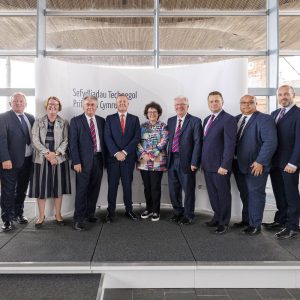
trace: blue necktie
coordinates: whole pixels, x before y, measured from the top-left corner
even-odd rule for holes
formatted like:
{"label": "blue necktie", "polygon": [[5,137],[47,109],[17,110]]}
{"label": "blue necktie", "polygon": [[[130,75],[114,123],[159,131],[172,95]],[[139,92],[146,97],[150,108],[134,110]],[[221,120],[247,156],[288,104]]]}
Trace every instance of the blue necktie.
{"label": "blue necktie", "polygon": [[24,118],[24,115],[19,115],[20,119],[21,119],[21,123],[22,129],[25,135],[26,139],[26,144],[29,145],[31,144],[29,131],[28,128],[27,124]]}

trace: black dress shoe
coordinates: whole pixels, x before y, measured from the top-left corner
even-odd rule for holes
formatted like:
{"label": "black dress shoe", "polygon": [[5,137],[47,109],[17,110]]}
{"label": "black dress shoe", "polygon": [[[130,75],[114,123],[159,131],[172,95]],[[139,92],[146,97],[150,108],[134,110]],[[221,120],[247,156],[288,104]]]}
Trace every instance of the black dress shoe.
{"label": "black dress shoe", "polygon": [[244,221],[242,221],[240,222],[234,223],[233,226],[235,228],[249,227],[249,223]]}
{"label": "black dress shoe", "polygon": [[182,214],[176,215],[175,214],[171,217],[170,221],[173,222],[177,223],[182,219],[183,215]]}
{"label": "black dress shoe", "polygon": [[252,236],[257,235],[261,233],[261,228],[259,227],[254,227],[248,226],[246,229],[242,230],[243,233],[247,235],[251,235]]}
{"label": "black dress shoe", "polygon": [[219,225],[217,221],[211,220],[206,222],[205,221],[205,225],[208,227],[217,227]]}
{"label": "black dress shoe", "polygon": [[13,229],[13,225],[12,221],[6,221],[3,223],[2,230],[3,232],[7,232],[12,230]]}
{"label": "black dress shoe", "polygon": [[75,221],[74,226],[73,228],[77,231],[85,231],[86,229],[84,225],[82,225],[84,224],[80,222],[76,222]]}
{"label": "black dress shoe", "polygon": [[228,226],[226,225],[219,225],[215,231],[216,234],[225,234],[228,230]]}
{"label": "black dress shoe", "polygon": [[19,224],[26,224],[28,223],[28,219],[22,215],[19,215],[15,217],[14,220]]}
{"label": "black dress shoe", "polygon": [[270,223],[262,223],[262,225],[263,225],[265,229],[270,230],[279,229],[283,227],[283,225],[277,222],[274,222]]}
{"label": "black dress shoe", "polygon": [[125,216],[130,219],[134,221],[138,219],[138,218],[133,211],[127,211],[129,212],[125,212]]}
{"label": "black dress shoe", "polygon": [[56,224],[60,226],[65,226],[65,224],[64,220],[57,220],[56,218]]}
{"label": "black dress shoe", "polygon": [[112,223],[113,222],[113,218],[111,214],[107,214],[105,220],[106,223]]}
{"label": "black dress shoe", "polygon": [[178,223],[181,225],[188,225],[192,224],[193,220],[192,219],[187,217],[183,217]]}
{"label": "black dress shoe", "polygon": [[87,220],[88,222],[92,223],[96,223],[100,220],[96,217],[88,217]]}
{"label": "black dress shoe", "polygon": [[275,236],[279,239],[292,239],[297,237],[298,235],[297,231],[286,229],[288,228],[284,228],[283,230],[275,234]]}

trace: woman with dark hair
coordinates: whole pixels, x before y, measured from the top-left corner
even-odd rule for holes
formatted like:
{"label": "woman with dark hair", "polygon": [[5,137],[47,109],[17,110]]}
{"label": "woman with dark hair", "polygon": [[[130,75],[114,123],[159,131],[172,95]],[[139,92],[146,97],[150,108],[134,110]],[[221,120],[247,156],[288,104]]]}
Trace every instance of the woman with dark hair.
{"label": "woman with dark hair", "polygon": [[30,185],[29,197],[37,198],[39,213],[39,217],[35,224],[35,228],[39,228],[43,225],[45,217],[45,208],[46,198],[55,198],[55,217],[58,225],[65,225],[61,215],[62,195],[71,193],[69,163],[67,154],[68,140],[68,122],[60,117],[58,114],[62,107],[61,102],[57,97],[50,96],[45,102],[45,107],[47,114],[41,118],[36,120],[32,128],[32,143],[34,150],[33,156],[34,170],[31,180]]}
{"label": "woman with dark hair", "polygon": [[138,161],[137,168],[140,170],[144,186],[144,192],[146,200],[146,210],[142,213],[141,218],[146,219],[150,217],[152,221],[158,221],[160,218],[161,179],[162,181],[163,172],[167,170],[166,164],[167,158],[166,148],[168,139],[168,134],[166,124],[160,121],[159,118],[162,113],[162,109],[160,105],[152,101],[151,103],[147,104],[144,110],[144,115],[149,120],[141,125],[141,140],[137,147]]}

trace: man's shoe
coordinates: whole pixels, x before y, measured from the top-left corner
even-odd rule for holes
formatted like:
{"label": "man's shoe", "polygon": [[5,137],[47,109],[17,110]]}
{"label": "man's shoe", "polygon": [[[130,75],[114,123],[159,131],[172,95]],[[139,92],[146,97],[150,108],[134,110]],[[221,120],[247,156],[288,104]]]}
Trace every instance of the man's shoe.
{"label": "man's shoe", "polygon": [[193,220],[192,219],[187,217],[183,217],[178,223],[181,225],[188,225],[192,224]]}
{"label": "man's shoe", "polygon": [[233,226],[235,228],[249,227],[249,223],[244,221],[242,221],[240,222],[234,223]]}
{"label": "man's shoe", "polygon": [[86,229],[84,225],[82,225],[84,224],[80,222],[76,222],[75,221],[74,226],[73,228],[77,231],[85,231]]}
{"label": "man's shoe", "polygon": [[141,214],[141,218],[143,219],[147,219],[153,215],[153,213],[147,210],[146,210]]}
{"label": "man's shoe", "polygon": [[208,227],[217,227],[219,225],[217,221],[211,220],[206,222],[205,221],[205,225]]}
{"label": "man's shoe", "polygon": [[160,219],[160,215],[157,213],[153,213],[151,220],[152,221],[159,221]]}
{"label": "man's shoe", "polygon": [[105,219],[105,223],[112,223],[113,222],[113,218],[111,214],[107,214]]}
{"label": "man's shoe", "polygon": [[22,215],[19,215],[15,217],[14,220],[19,224],[28,224],[28,219]]}
{"label": "man's shoe", "polygon": [[270,230],[279,229],[283,227],[283,225],[277,222],[274,222],[270,223],[262,223],[262,225],[263,225],[265,229]]}
{"label": "man's shoe", "polygon": [[87,220],[89,223],[96,223],[100,220],[96,217],[88,217]]}
{"label": "man's shoe", "polygon": [[181,219],[183,216],[184,215],[178,214],[180,215],[175,215],[175,214],[171,217],[170,221],[173,222],[178,223]]}
{"label": "man's shoe", "polygon": [[274,235],[278,238],[276,239],[292,239],[297,237],[298,236],[297,231],[286,229],[288,228],[284,228],[284,229]]}
{"label": "man's shoe", "polygon": [[257,235],[261,233],[261,228],[259,227],[254,227],[248,226],[246,229],[242,230],[243,233],[247,235],[251,235],[252,236]]}
{"label": "man's shoe", "polygon": [[3,232],[7,232],[12,230],[13,228],[13,223],[10,221],[6,221],[3,223],[2,230]]}
{"label": "man's shoe", "polygon": [[221,234],[225,234],[227,232],[229,227],[226,225],[219,225],[215,231],[215,233],[221,235]]}
{"label": "man's shoe", "polygon": [[127,211],[129,212],[125,212],[125,216],[130,219],[134,221],[136,221],[138,218],[133,211]]}

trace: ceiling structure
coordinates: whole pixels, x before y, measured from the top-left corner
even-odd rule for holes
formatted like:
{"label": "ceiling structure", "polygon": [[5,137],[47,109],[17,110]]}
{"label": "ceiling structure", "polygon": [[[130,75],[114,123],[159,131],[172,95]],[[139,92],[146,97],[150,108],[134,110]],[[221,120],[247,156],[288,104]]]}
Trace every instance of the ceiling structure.
{"label": "ceiling structure", "polygon": [[[160,50],[266,50],[266,16],[212,16],[208,17],[160,17]],[[154,17],[67,17],[47,16],[46,27],[46,50],[152,50],[154,37],[153,22]],[[2,16],[0,20],[0,50],[33,50],[36,46],[36,16],[16,16],[12,17]],[[160,11],[193,10],[211,11],[222,10],[256,11],[265,9],[266,1],[262,0],[171,0],[160,0]],[[154,0],[47,0],[47,9],[54,10],[89,10],[102,9],[153,10]],[[280,41],[281,49],[300,50],[300,17],[294,16],[280,17]],[[101,57],[68,57],[69,60],[73,60],[114,65],[153,65],[153,56],[139,56],[135,57],[125,56]],[[204,62],[223,59],[230,57],[189,56],[161,57],[161,64],[184,64]],[[0,11],[19,10],[36,10],[36,0],[0,0]],[[280,10],[295,10],[300,9],[300,0],[288,1],[280,0]]]}

